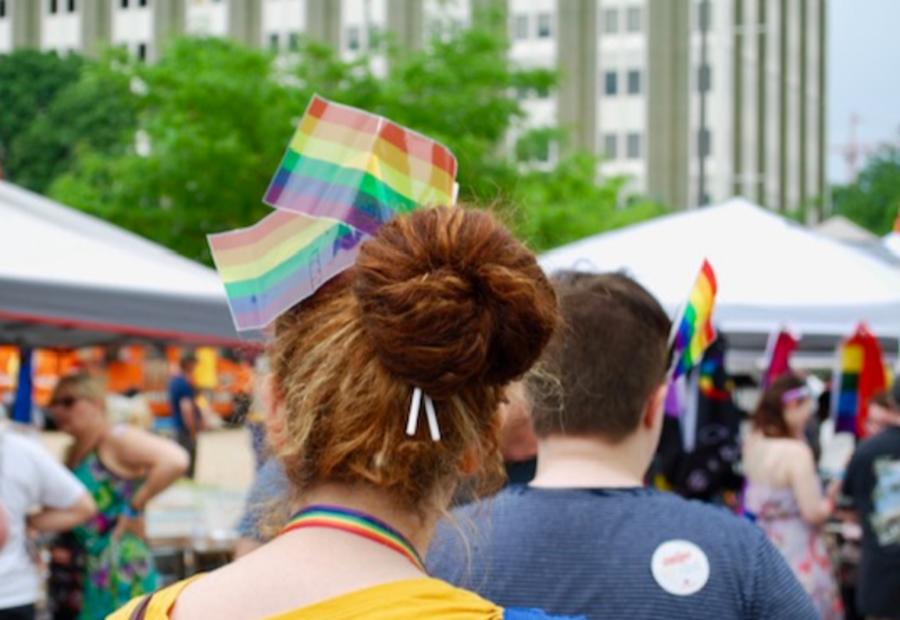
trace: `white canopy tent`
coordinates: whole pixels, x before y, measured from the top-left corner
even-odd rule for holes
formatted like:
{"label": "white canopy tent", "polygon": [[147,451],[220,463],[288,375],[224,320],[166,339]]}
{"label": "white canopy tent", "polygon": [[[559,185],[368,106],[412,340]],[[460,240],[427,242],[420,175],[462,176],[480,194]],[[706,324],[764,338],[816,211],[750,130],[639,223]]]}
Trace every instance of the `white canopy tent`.
{"label": "white canopy tent", "polygon": [[806,354],[817,358],[805,360],[812,365],[829,365],[837,340],[851,333],[858,322],[865,322],[883,339],[887,355],[896,356],[900,334],[900,273],[884,261],[817,233],[738,197],[716,206],[676,214],[616,231],[590,237],[548,252],[541,257],[541,265],[550,273],[560,270],[625,271],[651,290],[672,315],[685,300],[704,256],[709,259],[717,274],[719,289],[715,319],[720,330],[729,336],[734,354],[728,365],[748,370],[759,364],[768,334],[786,325],[804,335],[798,358]]}
{"label": "white canopy tent", "polygon": [[900,232],[895,231],[890,233],[884,238],[883,243],[884,247],[900,261]]}
{"label": "white canopy tent", "polygon": [[0,342],[23,346],[70,347],[134,340],[156,340],[202,344],[240,345],[246,342],[233,328],[222,284],[214,271],[141,237],[6,182],[0,181]]}

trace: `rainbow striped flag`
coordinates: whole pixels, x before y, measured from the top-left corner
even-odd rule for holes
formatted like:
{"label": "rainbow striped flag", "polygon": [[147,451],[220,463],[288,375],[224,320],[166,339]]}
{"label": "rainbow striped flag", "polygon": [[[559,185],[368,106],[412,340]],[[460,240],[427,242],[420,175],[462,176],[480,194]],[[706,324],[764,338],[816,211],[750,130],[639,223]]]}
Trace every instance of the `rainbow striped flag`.
{"label": "rainbow striped flag", "polygon": [[398,214],[411,211],[420,206],[449,206],[455,203],[454,188],[458,162],[448,149],[435,141],[377,115],[326,100],[316,95],[310,103],[264,197],[265,202],[274,208],[339,220],[367,234],[374,234],[380,226]]}
{"label": "rainbow striped flag", "polygon": [[264,328],[280,314],[313,293],[325,282],[353,264],[365,234],[341,222],[283,211],[275,211],[252,226],[223,233],[209,235],[208,240],[217,270],[224,283],[233,320],[238,331]]}
{"label": "rainbow striped flag", "polygon": [[679,320],[674,323],[670,343],[672,353],[673,375],[675,379],[686,373],[700,362],[704,352],[717,336],[712,321],[717,285],[715,274],[709,262],[704,259],[701,268]]}
{"label": "rainbow striped flag", "polygon": [[837,432],[852,432],[858,437],[864,437],[869,400],[875,394],[888,386],[888,370],[884,363],[880,345],[876,337],[864,326],[860,325],[851,337],[847,339],[841,344],[838,354],[838,364],[833,381],[832,414]]}

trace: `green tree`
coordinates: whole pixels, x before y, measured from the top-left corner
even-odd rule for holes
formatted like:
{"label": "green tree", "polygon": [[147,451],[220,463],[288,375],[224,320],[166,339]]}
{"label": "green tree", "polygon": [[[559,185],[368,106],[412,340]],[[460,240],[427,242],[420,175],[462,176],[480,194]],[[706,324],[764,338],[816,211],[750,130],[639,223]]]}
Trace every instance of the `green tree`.
{"label": "green tree", "polygon": [[75,158],[87,151],[94,150],[113,155],[125,152],[133,143],[137,126],[137,99],[127,74],[115,67],[128,62],[126,51],[113,48],[102,62],[81,61],[79,78],[58,90],[43,112],[34,118],[27,128],[12,140],[8,159],[11,178],[17,183],[39,192],[44,192],[53,179],[70,169]]}
{"label": "green tree", "polygon": [[[546,172],[530,171],[503,154],[503,143],[512,130],[522,132],[523,110],[511,93],[517,89],[550,90],[556,81],[552,71],[518,69],[508,62],[504,40],[474,27],[415,51],[399,49],[386,38],[382,51],[389,60],[387,76],[374,76],[366,59],[344,63],[328,47],[306,41],[295,55],[280,58],[224,40],[188,38],[173,41],[154,65],[118,61],[105,69],[143,86],[144,94],[137,98],[137,125],[150,148],[140,154],[132,142],[124,152],[95,146],[81,150],[75,168],[57,178],[49,191],[55,198],[135,230],[190,257],[210,262],[205,234],[251,224],[270,210],[260,201],[297,122],[313,93],[384,115],[445,143],[458,157],[461,201],[497,205],[536,247],[543,248],[604,229],[609,221],[622,221],[656,212],[652,209],[618,209],[619,179],[596,188],[595,164],[581,158]],[[570,217],[559,217],[559,210],[570,210]],[[573,216],[582,206],[591,212]]]}
{"label": "green tree", "polygon": [[83,62],[82,57],[72,54],[62,57],[53,52],[41,52],[33,50],[18,50],[0,56],[0,131],[0,163],[7,179],[17,180],[21,172],[17,164],[9,163],[13,142],[38,118],[44,113],[59,91],[78,80]]}
{"label": "green tree", "polygon": [[900,149],[896,146],[886,146],[870,159],[853,183],[833,188],[833,204],[835,213],[843,215],[876,234],[883,235],[890,231],[900,209]]}

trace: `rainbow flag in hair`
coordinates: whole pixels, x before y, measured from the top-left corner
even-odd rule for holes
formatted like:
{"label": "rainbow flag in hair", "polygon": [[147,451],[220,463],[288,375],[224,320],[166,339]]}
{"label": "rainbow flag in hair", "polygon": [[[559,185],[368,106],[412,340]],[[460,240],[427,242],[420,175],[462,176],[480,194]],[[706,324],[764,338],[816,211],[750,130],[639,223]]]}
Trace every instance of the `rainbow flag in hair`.
{"label": "rainbow flag in hair", "polygon": [[341,222],[277,210],[252,226],[207,236],[216,267],[225,286],[228,302],[236,328],[240,331],[263,328],[283,312],[301,300],[311,295],[325,282],[353,264],[365,235]]}
{"label": "rainbow flag in hair", "polygon": [[852,432],[858,437],[864,437],[869,401],[873,395],[887,387],[888,383],[888,374],[883,360],[881,348],[877,339],[864,325],[860,325],[852,336],[844,341],[838,349],[838,364],[833,381],[832,396],[832,414],[837,432]]}
{"label": "rainbow flag in hair", "polygon": [[448,149],[435,141],[374,114],[325,100],[316,95],[311,101],[265,195],[264,202],[278,209],[336,219],[368,234],[374,234],[379,227],[397,214],[409,212],[420,206],[449,206],[455,202],[454,187],[458,162]]}
{"label": "rainbow flag in hair", "polygon": [[704,352],[715,339],[716,334],[712,321],[717,285],[715,274],[709,262],[705,258],[689,296],[688,302],[679,319],[673,325],[670,345],[672,350],[673,379],[686,373],[700,362]]}

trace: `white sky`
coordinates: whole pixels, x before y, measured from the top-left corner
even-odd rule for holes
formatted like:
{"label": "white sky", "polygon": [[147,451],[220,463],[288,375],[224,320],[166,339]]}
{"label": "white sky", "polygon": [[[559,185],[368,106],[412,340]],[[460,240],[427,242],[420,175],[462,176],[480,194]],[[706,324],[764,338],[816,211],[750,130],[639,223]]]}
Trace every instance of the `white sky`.
{"label": "white sky", "polygon": [[828,26],[828,137],[830,148],[828,156],[828,172],[830,181],[842,182],[846,180],[846,166],[843,157],[836,151],[848,143],[851,113],[859,114],[861,121],[857,132],[863,145],[875,145],[886,142],[900,143],[900,0],[828,0],[829,7]]}

